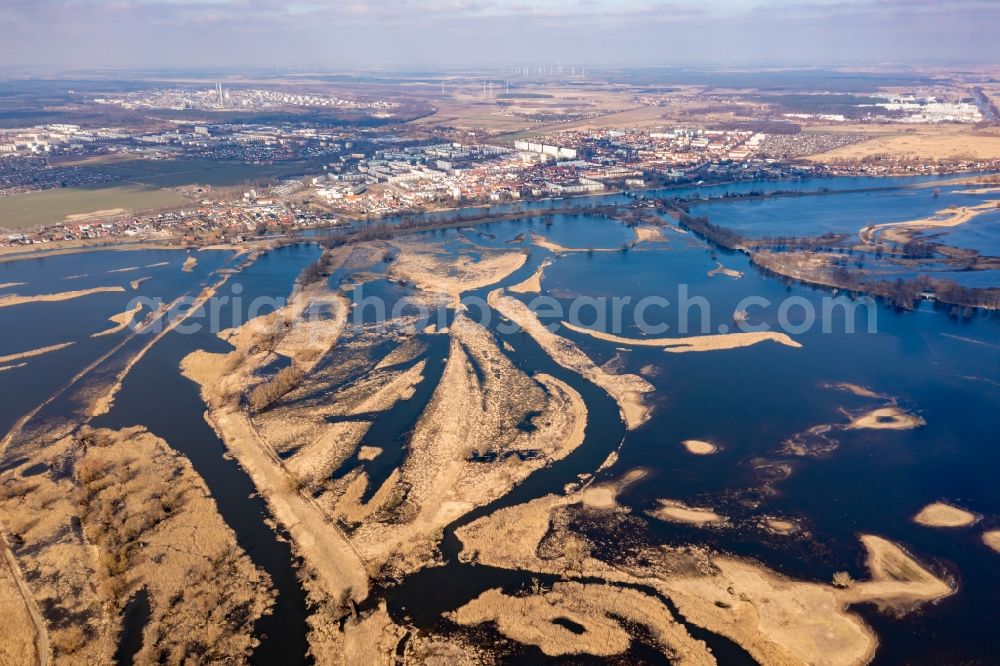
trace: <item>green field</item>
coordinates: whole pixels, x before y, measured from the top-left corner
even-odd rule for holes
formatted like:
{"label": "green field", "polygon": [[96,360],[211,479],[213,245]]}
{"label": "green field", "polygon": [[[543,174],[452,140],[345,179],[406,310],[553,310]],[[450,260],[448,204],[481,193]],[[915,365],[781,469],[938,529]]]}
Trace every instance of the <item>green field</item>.
{"label": "green field", "polygon": [[149,185],[156,187],[176,187],[188,185],[232,186],[250,181],[275,177],[287,172],[288,167],[202,160],[130,160],[96,165],[87,167],[131,182]]}
{"label": "green field", "polygon": [[176,192],[165,189],[190,185],[203,185],[223,187],[282,176],[297,165],[276,166],[202,160],[124,160],[103,159],[79,161],[78,166],[108,174],[124,181],[118,184],[57,189],[0,197],[0,228],[19,230],[62,221],[68,216],[120,209],[132,212],[155,210],[183,205],[188,200]]}
{"label": "green field", "polygon": [[179,206],[187,201],[184,197],[175,192],[137,184],[125,184],[112,186],[57,189],[0,197],[0,228],[18,230],[61,221],[68,216],[114,209],[125,209],[131,211],[142,211]]}

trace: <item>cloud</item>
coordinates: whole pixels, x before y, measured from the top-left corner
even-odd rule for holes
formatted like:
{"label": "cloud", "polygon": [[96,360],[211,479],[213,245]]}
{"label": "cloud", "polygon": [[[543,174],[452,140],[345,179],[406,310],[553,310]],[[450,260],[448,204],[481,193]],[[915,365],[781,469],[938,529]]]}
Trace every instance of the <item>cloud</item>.
{"label": "cloud", "polygon": [[753,64],[807,65],[821,63],[966,61],[976,63],[995,56],[991,29],[1000,23],[1000,3],[986,0],[815,0],[722,0],[716,3],[648,0],[506,0],[294,0],[279,3],[262,0],[1,0],[0,19],[7,28],[0,50],[0,63],[9,67],[127,67],[313,65],[347,68],[368,65],[391,67],[503,65],[544,61],[596,65]]}

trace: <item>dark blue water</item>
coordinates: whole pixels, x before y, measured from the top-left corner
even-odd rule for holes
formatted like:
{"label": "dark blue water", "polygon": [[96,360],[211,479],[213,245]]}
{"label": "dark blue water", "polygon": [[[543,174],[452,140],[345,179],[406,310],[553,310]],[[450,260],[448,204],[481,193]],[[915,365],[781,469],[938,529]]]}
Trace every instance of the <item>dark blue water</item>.
{"label": "dark blue water", "polygon": [[866,225],[926,218],[952,205],[960,206],[980,203],[984,197],[977,195],[955,194],[969,186],[941,187],[940,195],[935,198],[934,189],[928,188],[839,193],[820,196],[725,200],[690,206],[690,213],[696,216],[705,215],[714,223],[722,225],[750,238],[785,236],[817,236],[827,232],[842,233],[856,233]]}
{"label": "dark blue water", "polygon": [[[191,273],[180,270],[187,253],[179,251],[103,251],[29,259],[0,263],[0,283],[23,282],[27,284],[0,291],[0,296],[13,293],[24,295],[60,293],[106,286],[124,288],[121,292],[101,293],[59,302],[31,302],[0,309],[0,356],[71,342],[72,346],[41,356],[25,359],[26,366],[0,372],[0,430],[6,431],[17,420],[102,354],[107,352],[129,335],[129,330],[95,339],[91,335],[115,326],[108,317],[125,311],[138,296],[150,299],[150,307],[155,307],[156,298],[166,304],[185,294],[196,295],[214,271],[231,261],[233,253],[226,251],[197,252],[198,264]],[[148,265],[167,261],[167,266],[122,273],[109,273],[117,268]],[[133,290],[129,282],[147,276],[152,277]],[[86,274],[85,278],[66,280],[67,276]],[[148,315],[149,307],[140,316]]]}

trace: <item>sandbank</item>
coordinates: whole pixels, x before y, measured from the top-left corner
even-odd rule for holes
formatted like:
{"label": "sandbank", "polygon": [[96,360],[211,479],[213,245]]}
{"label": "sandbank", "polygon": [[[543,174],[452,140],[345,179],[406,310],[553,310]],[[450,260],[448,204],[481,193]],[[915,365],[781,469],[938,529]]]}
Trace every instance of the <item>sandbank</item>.
{"label": "sandbank", "polygon": [[856,415],[852,415],[850,423],[844,426],[845,429],[872,429],[905,430],[921,427],[926,423],[923,418],[907,412],[896,406],[887,406]]}
{"label": "sandbank", "polygon": [[2,356],[0,356],[0,364],[4,364],[25,359],[39,356],[66,348],[74,344],[74,342],[67,342],[26,351]]}
{"label": "sandbank", "polygon": [[508,291],[515,293],[541,293],[541,282],[544,270],[551,263],[547,261],[541,264],[531,276],[522,282],[508,288]]}
{"label": "sandbank", "polygon": [[678,338],[628,338],[577,326],[563,320],[562,325],[575,332],[585,334],[598,339],[619,344],[637,346],[663,347],[665,352],[680,353],[694,351],[714,351],[745,347],[766,341],[771,341],[791,347],[798,348],[803,346],[784,333],[771,331],[757,332],[746,332]]}
{"label": "sandbank", "polygon": [[639,225],[634,228],[637,243],[648,242],[666,242],[667,238],[663,234],[661,229],[655,226]]}
{"label": "sandbank", "polygon": [[707,272],[708,277],[713,277],[717,275],[724,275],[731,278],[738,279],[743,276],[743,272],[725,267],[721,262],[716,262],[716,268],[715,268]]}
{"label": "sandbank", "polygon": [[365,461],[370,461],[376,459],[383,451],[382,447],[368,446],[361,446],[358,451],[358,460]]}
{"label": "sandbank", "polygon": [[92,338],[102,337],[120,332],[133,323],[136,317],[143,308],[143,303],[136,303],[133,308],[112,316],[108,319],[116,325],[109,328],[91,335]]}
{"label": "sandbank", "polygon": [[723,523],[726,519],[710,509],[691,507],[681,502],[673,500],[660,499],[658,507],[648,511],[649,515],[665,521],[685,523],[700,526]]}
{"label": "sandbank", "polygon": [[684,440],[682,443],[688,452],[695,455],[710,455],[715,454],[718,450],[718,446],[710,442],[701,440]]}
{"label": "sandbank", "polygon": [[0,308],[14,306],[26,303],[51,302],[59,302],[88,296],[101,293],[116,293],[125,291],[124,287],[116,286],[111,286],[107,287],[98,287],[89,289],[54,293],[50,294],[42,294],[26,296],[15,294],[0,296]]}
{"label": "sandbank", "polygon": [[962,527],[973,524],[976,520],[976,515],[963,509],[941,502],[935,502],[926,506],[913,517],[913,521],[919,524],[930,527],[943,527],[947,528]]}

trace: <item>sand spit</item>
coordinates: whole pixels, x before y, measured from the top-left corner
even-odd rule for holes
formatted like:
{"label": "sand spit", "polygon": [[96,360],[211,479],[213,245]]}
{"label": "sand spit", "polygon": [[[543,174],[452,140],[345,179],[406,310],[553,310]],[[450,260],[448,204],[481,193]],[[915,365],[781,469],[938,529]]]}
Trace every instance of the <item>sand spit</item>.
{"label": "sand spit", "polygon": [[543,248],[557,254],[571,253],[612,252],[619,252],[621,248],[581,248],[564,246],[548,240],[543,236],[539,235],[532,231],[529,232],[532,244]]}
{"label": "sand spit", "polygon": [[17,353],[0,356],[0,364],[7,364],[12,362],[39,356],[64,349],[76,343],[73,342],[67,342],[58,344]]}
{"label": "sand spit", "polygon": [[197,265],[198,261],[193,255],[189,255],[185,260],[182,265],[182,272],[192,272]]}
{"label": "sand spit", "polygon": [[801,344],[797,342],[784,333],[768,331],[760,332],[735,333],[677,338],[629,338],[610,334],[574,325],[564,321],[562,325],[575,332],[585,334],[598,339],[623,345],[661,347],[667,352],[676,353],[695,351],[714,351],[746,347],[766,341],[771,341],[794,348],[802,348]]}
{"label": "sand spit", "polygon": [[598,511],[608,525],[632,532],[633,528],[623,521],[621,508],[601,510],[583,506],[580,493],[567,496],[549,495],[521,505],[505,508],[460,528],[456,533],[464,546],[460,558],[493,566],[617,584],[650,586],[671,600],[689,622],[737,642],[760,663],[856,665],[870,661],[878,641],[861,617],[848,609],[851,604],[867,602],[900,611],[949,595],[953,590],[893,543],[867,534],[861,538],[867,552],[871,579],[840,588],[828,584],[799,581],[781,575],[757,563],[720,554],[702,547],[626,546],[609,555],[616,561],[598,559],[590,542],[569,527],[584,516],[593,521]]}
{"label": "sand spit", "polygon": [[544,269],[552,263],[547,260],[540,265],[533,275],[522,282],[508,288],[508,291],[515,293],[541,293],[541,281],[543,277]]}
{"label": "sand spit", "polygon": [[399,254],[390,266],[389,277],[413,283],[417,288],[426,293],[429,300],[436,294],[448,299],[453,307],[457,307],[462,293],[490,285],[498,282],[523,266],[528,256],[523,250],[509,251],[491,251],[478,248],[475,253],[464,253],[456,255],[442,247],[424,242],[396,242],[395,246],[399,249]]}
{"label": "sand spit", "polygon": [[637,625],[644,627],[655,644],[673,663],[689,665],[712,665],[716,662],[704,642],[693,639],[663,603],[655,597],[636,590],[604,584],[585,584],[574,582],[563,582],[554,584],[551,590],[539,589],[523,596],[506,595],[499,589],[488,590],[464,606],[446,616],[453,621],[466,626],[493,621],[501,634],[520,643],[537,646],[548,657],[581,654],[609,657],[624,653],[631,647],[632,639],[627,627]]}
{"label": "sand spit", "polygon": [[651,242],[651,243],[666,242],[668,240],[664,235],[659,227],[646,225],[639,225],[634,228],[636,243]]}
{"label": "sand spit", "polygon": [[[140,426],[120,431],[84,429],[73,435],[34,438],[35,449],[24,464],[0,474],[0,516],[6,533],[16,537],[15,557],[35,603],[46,610],[46,618],[75,618],[71,622],[51,620],[45,626],[56,663],[110,663],[120,629],[121,613],[127,600],[142,588],[149,594],[150,613],[137,663],[155,663],[161,654],[164,661],[181,663],[185,655],[198,654],[213,662],[242,662],[256,643],[252,625],[273,604],[267,575],[255,568],[219,514],[206,486],[186,459]],[[22,476],[21,471],[39,463],[51,464],[56,459],[72,472]]]}
{"label": "sand spit", "polygon": [[905,411],[894,404],[851,416],[851,421],[843,428],[848,429],[870,429],[907,430],[921,427],[926,424],[923,418]]}
{"label": "sand spit", "polygon": [[851,383],[843,382],[837,383],[824,384],[822,388],[827,388],[841,390],[848,392],[860,397],[864,397],[876,399],[893,400],[890,396],[876,392],[867,387]]}
{"label": "sand spit", "polygon": [[689,453],[702,456],[707,455],[711,455],[717,453],[719,447],[715,444],[707,441],[699,440],[684,440],[682,443],[685,448]]}
{"label": "sand spit", "polygon": [[592,252],[616,252],[621,250],[615,248],[581,248],[569,247],[558,244],[548,240],[543,236],[539,235],[532,231],[528,231],[533,244],[558,254],[566,253],[583,252],[587,253]]}
{"label": "sand spit", "polygon": [[724,523],[726,519],[710,509],[691,507],[681,502],[673,500],[660,499],[658,508],[646,512],[650,515],[664,521],[685,523],[699,526],[716,525]]}
{"label": "sand spit", "polygon": [[918,562],[897,544],[875,535],[861,535],[860,538],[867,551],[866,563],[871,575],[871,580],[856,582],[844,589],[841,597],[849,603],[872,603],[884,609],[908,611],[925,602],[943,598],[953,593],[954,589]]}
{"label": "sand spit", "polygon": [[627,427],[632,430],[648,420],[650,409],[644,402],[643,395],[654,390],[654,386],[638,375],[629,374],[621,375],[609,373],[598,366],[572,342],[549,331],[526,305],[512,297],[503,295],[501,290],[493,290],[488,297],[489,304],[528,333],[558,364],[579,374],[603,389],[616,400]]}
{"label": "sand spit", "polygon": [[914,522],[925,526],[932,527],[952,528],[972,525],[977,519],[976,515],[968,511],[942,502],[935,502],[926,506],[913,517]]}
{"label": "sand spit", "polygon": [[862,242],[868,243],[874,242],[879,232],[885,232],[885,239],[894,242],[904,242],[909,239],[896,231],[920,230],[955,227],[964,224],[989,211],[996,210],[1000,207],[1000,200],[990,200],[974,206],[952,207],[938,211],[932,217],[900,222],[894,222],[870,225],[862,229],[859,235]]}
{"label": "sand spit", "polygon": [[159,262],[150,264],[145,266],[147,268],[154,268],[159,267],[166,266],[170,264],[170,262],[166,261],[162,261],[164,262]]}
{"label": "sand spit", "polygon": [[954,191],[953,194],[970,195],[985,195],[989,194],[1000,193],[1000,187],[995,186],[993,187],[985,187]]}
{"label": "sand spit", "polygon": [[708,277],[713,277],[717,275],[723,275],[735,279],[743,278],[743,272],[733,269],[726,268],[722,263],[716,261],[716,268],[713,269],[707,272]]}
{"label": "sand spit", "polygon": [[112,316],[108,320],[116,325],[103,331],[92,334],[91,337],[96,338],[114,334],[123,330],[133,323],[138,314],[143,310],[143,303],[136,303],[132,309]]}
{"label": "sand spit", "polygon": [[130,282],[130,287],[134,290],[138,290],[140,286],[143,282],[148,281],[152,277],[143,277]]}
{"label": "sand spit", "polygon": [[133,272],[138,270],[141,268],[138,266],[134,266],[132,267],[128,267],[110,270],[106,273],[113,274],[118,273]]}
{"label": "sand spit", "polygon": [[985,545],[997,552],[1000,553],[1000,530],[992,530],[986,532],[982,535],[982,539]]}
{"label": "sand spit", "polygon": [[0,283],[0,290],[3,290],[12,288],[26,285],[28,283],[22,282],[9,282],[5,283]]}
{"label": "sand spit", "polygon": [[23,296],[15,294],[0,296],[0,308],[15,306],[25,303],[52,302],[59,302],[88,296],[101,293],[117,293],[126,291],[123,287],[117,286],[112,287],[100,287],[83,290],[70,291],[48,294],[42,294],[27,296]]}
{"label": "sand spit", "polygon": [[[432,561],[442,528],[466,513],[501,496],[533,472],[564,457],[581,444],[588,414],[582,398],[568,385],[547,375],[527,376],[500,351],[493,336],[484,328],[459,314],[451,327],[451,346],[442,378],[414,429],[400,473],[397,488],[385,495],[401,497],[393,506],[379,507],[396,518],[363,523],[350,539],[367,562],[395,572],[412,572]],[[516,427],[529,417],[535,429],[529,431]]]}
{"label": "sand spit", "polygon": [[20,363],[0,366],[0,372],[3,372],[21,368],[28,365],[25,361]]}

